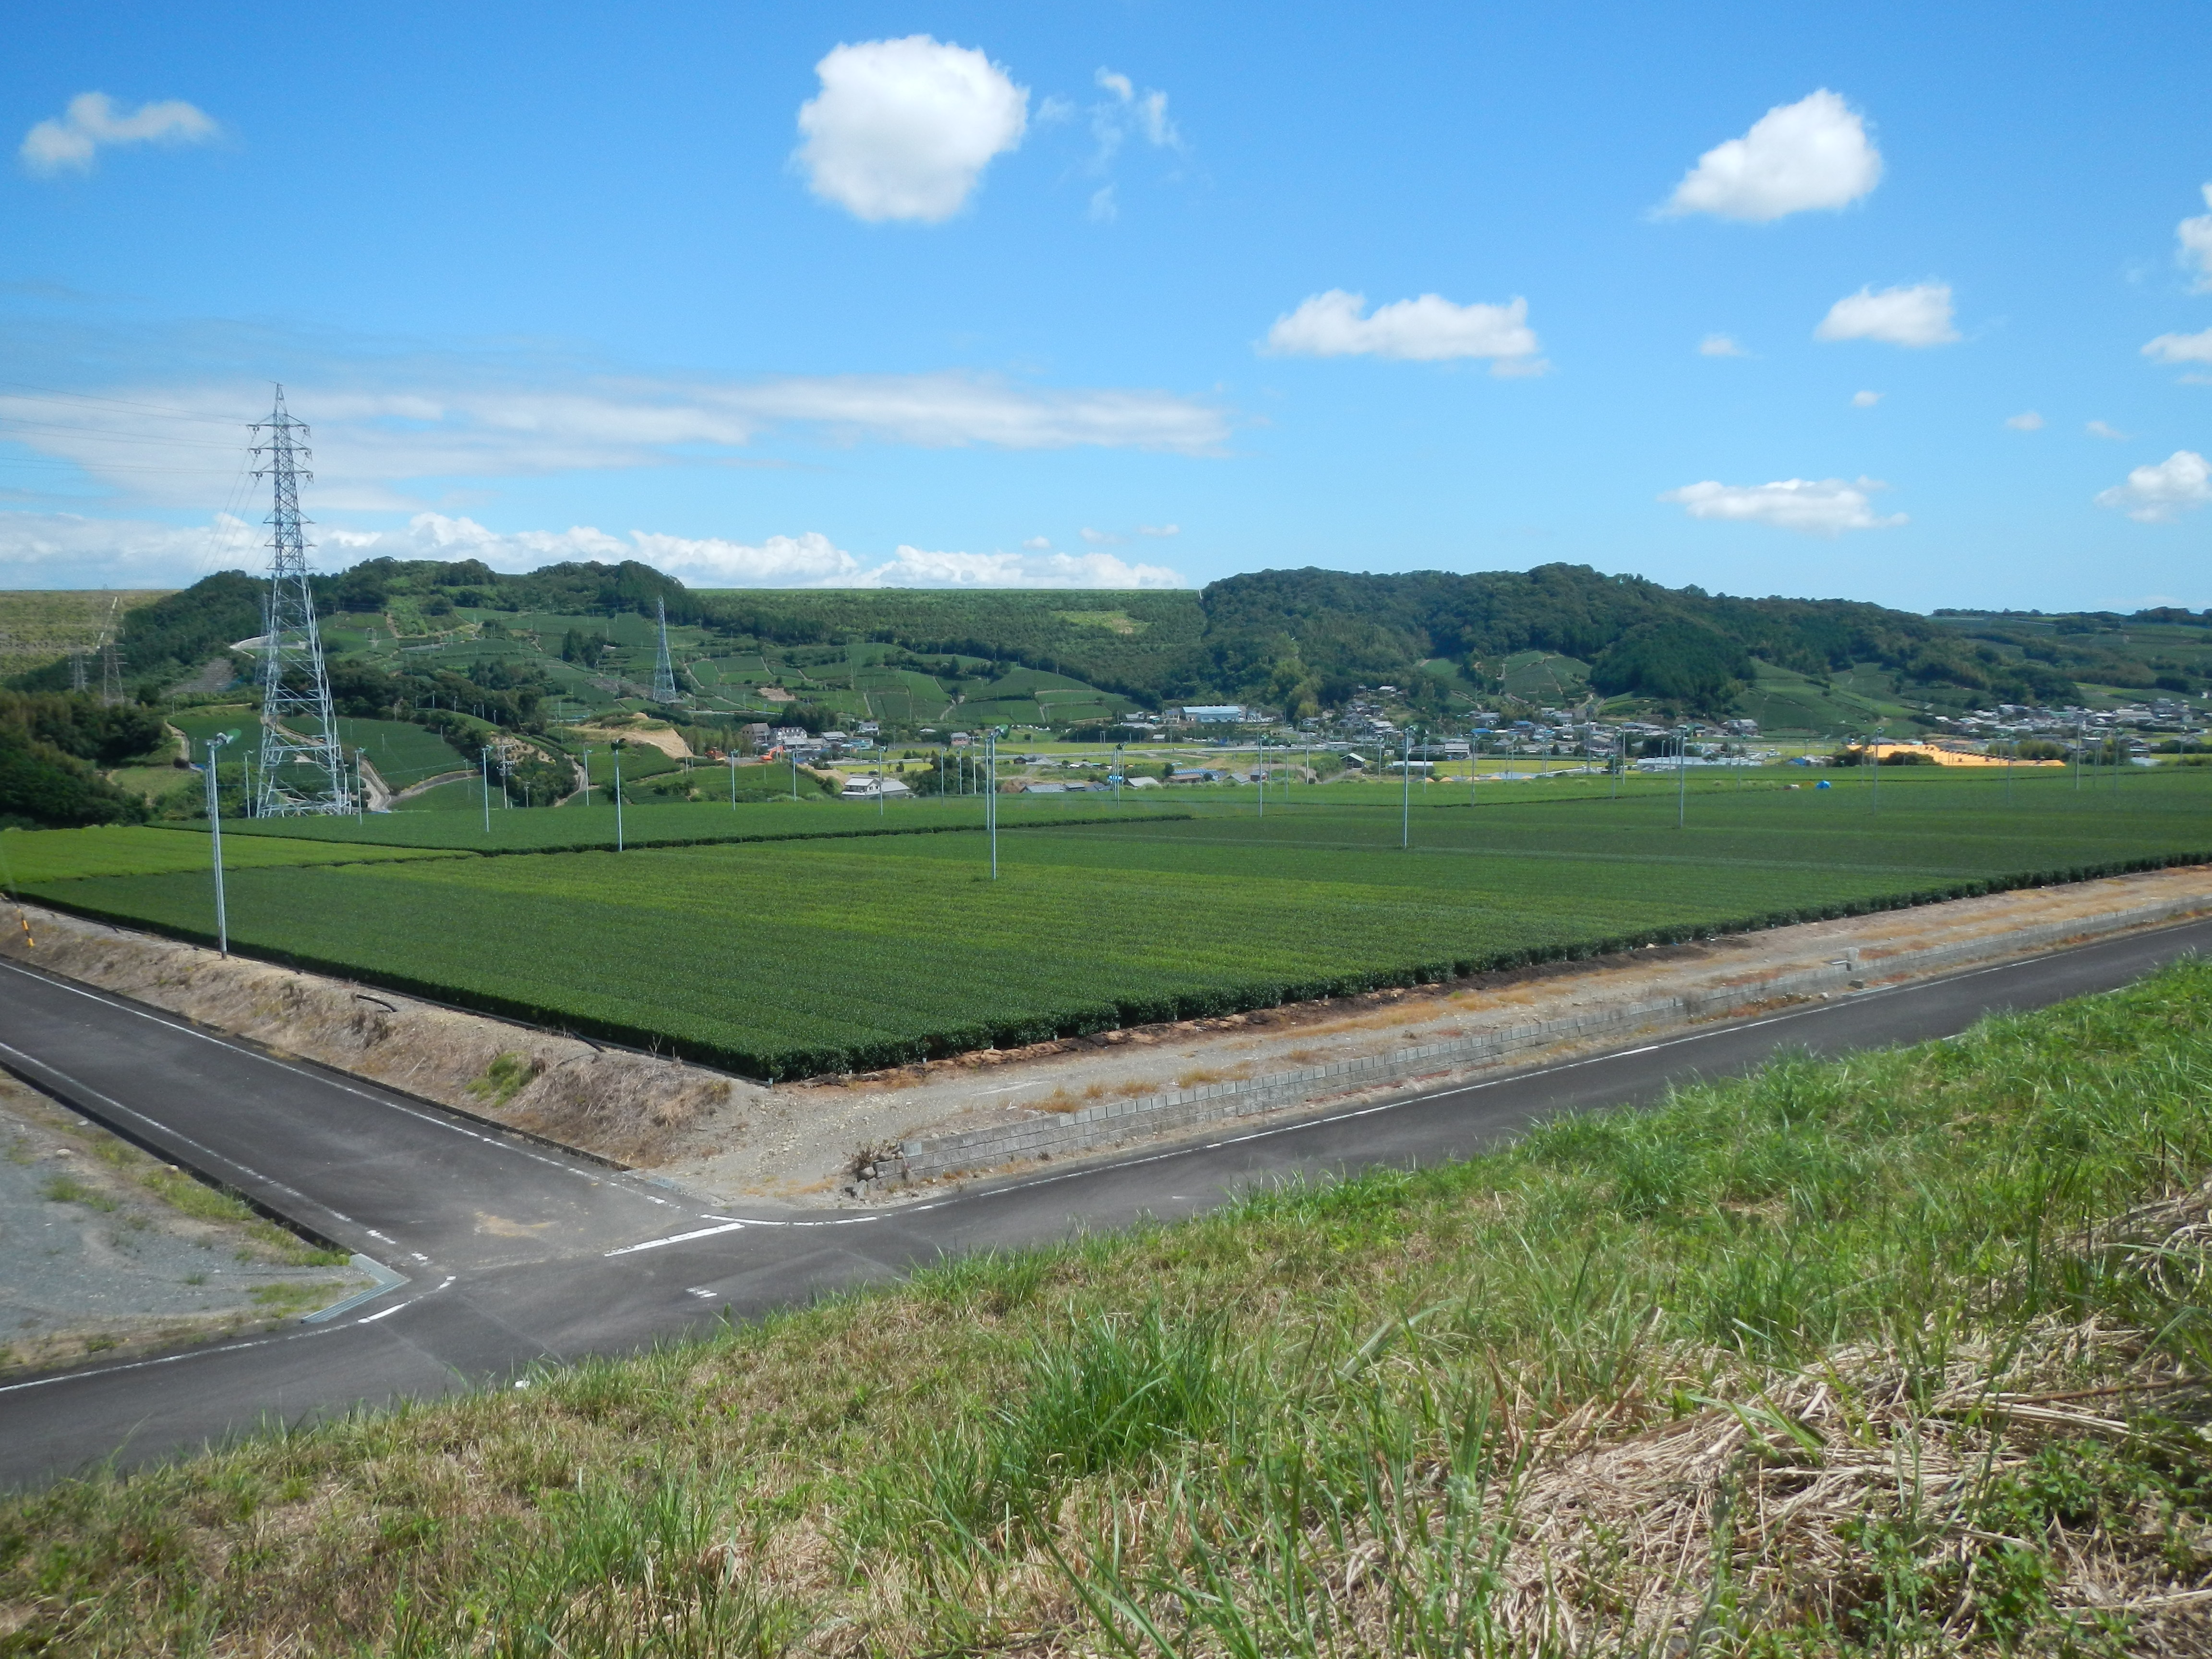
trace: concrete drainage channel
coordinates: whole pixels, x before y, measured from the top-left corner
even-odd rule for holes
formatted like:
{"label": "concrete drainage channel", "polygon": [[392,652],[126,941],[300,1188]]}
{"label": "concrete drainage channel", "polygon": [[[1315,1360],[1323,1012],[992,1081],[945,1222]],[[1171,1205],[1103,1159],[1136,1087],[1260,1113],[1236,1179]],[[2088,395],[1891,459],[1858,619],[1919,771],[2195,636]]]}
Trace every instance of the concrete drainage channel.
{"label": "concrete drainage channel", "polygon": [[1869,974],[1886,981],[1912,978],[2205,914],[2212,901],[2195,895],[1874,959],[1863,968],[1857,947],[1846,948],[1834,961],[1711,989],[1637,1001],[1444,1042],[1255,1078],[1214,1083],[963,1133],[907,1141],[875,1162],[854,1185],[857,1195],[879,1194],[903,1186],[995,1170],[1012,1164],[1101,1151],[1144,1138],[1273,1111],[1309,1100],[1483,1065],[1519,1053],[1646,1029],[1680,1026],[1750,1011],[1774,1002],[1815,997],[1863,986]]}

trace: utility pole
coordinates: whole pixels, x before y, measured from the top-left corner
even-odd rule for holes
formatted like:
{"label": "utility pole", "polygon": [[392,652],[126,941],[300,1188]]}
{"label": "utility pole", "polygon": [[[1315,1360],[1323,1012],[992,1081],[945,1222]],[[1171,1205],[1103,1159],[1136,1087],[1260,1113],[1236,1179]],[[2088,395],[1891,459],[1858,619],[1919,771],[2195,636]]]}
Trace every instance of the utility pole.
{"label": "utility pole", "polygon": [[1114,799],[1117,805],[1121,800],[1123,776],[1126,763],[1124,744],[1116,744],[1114,752],[1112,777]]}
{"label": "utility pole", "polygon": [[620,756],[623,744],[618,740],[611,744],[613,761],[613,792],[616,813],[617,849],[618,854],[623,851],[623,800],[620,767]]}
{"label": "utility pole", "polygon": [[365,822],[365,803],[367,792],[365,777],[366,748],[356,747],[356,808],[357,825]]}
{"label": "utility pole", "polygon": [[583,767],[584,784],[582,792],[584,805],[588,809],[592,786],[589,769],[589,757],[592,751],[590,745],[582,745],[580,749]]}
{"label": "utility pole", "polygon": [[490,831],[489,812],[489,747],[486,745],[480,747],[480,757],[483,831],[488,837]]}
{"label": "utility pole", "polygon": [[1680,728],[1677,733],[1678,763],[1678,830],[1686,828],[1686,728]]}
{"label": "utility pole", "polygon": [[1401,851],[1410,848],[1410,727],[1403,734],[1403,755],[1401,760]]}
{"label": "utility pole", "polygon": [[995,730],[986,736],[985,780],[987,792],[985,799],[986,818],[990,846],[991,878],[994,882],[999,877],[998,831],[997,818],[998,805],[995,764]]}
{"label": "utility pole", "polygon": [[220,822],[220,805],[217,760],[218,751],[236,734],[226,732],[205,741],[206,764],[205,786],[210,825],[216,911],[220,956],[228,959],[227,920]]}
{"label": "utility pole", "polygon": [[736,810],[737,804],[736,794],[736,782],[737,757],[732,750],[726,755],[730,772],[730,802],[732,811]]}
{"label": "utility pole", "polygon": [[339,814],[352,807],[320,643],[297,493],[299,481],[313,477],[296,465],[311,453],[295,438],[307,434],[307,427],[289,416],[280,385],[270,418],[252,427],[269,439],[251,447],[252,455],[270,457],[252,476],[272,479],[271,550],[261,665],[262,720],[257,817]]}

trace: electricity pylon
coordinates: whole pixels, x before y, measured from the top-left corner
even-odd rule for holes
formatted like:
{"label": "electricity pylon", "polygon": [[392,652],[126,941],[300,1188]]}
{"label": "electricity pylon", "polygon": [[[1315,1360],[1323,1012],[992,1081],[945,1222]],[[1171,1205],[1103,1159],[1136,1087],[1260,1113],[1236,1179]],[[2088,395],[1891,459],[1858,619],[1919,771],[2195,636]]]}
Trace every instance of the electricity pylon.
{"label": "electricity pylon", "polygon": [[319,639],[296,489],[302,474],[296,463],[312,453],[295,440],[309,429],[289,416],[280,385],[270,417],[252,428],[270,436],[251,452],[270,459],[254,476],[273,479],[270,576],[261,657],[262,724],[253,810],[258,817],[349,814],[353,810],[350,781],[337,735]]}
{"label": "electricity pylon", "polygon": [[668,641],[665,599],[656,600],[659,629],[658,657],[650,698],[654,703],[664,706],[673,706],[684,700],[674,674]]}

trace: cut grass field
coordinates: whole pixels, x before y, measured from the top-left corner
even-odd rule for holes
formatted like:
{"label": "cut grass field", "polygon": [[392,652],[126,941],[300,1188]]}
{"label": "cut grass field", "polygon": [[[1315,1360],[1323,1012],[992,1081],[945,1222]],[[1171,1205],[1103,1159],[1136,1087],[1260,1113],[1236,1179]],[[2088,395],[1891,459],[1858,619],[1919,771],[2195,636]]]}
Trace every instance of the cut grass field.
{"label": "cut grass field", "polygon": [[[2001,779],[1943,775],[1864,791],[1716,793],[1694,798],[1686,830],[1668,793],[1435,808],[1414,814],[1412,849],[1401,851],[1396,809],[1323,805],[1059,827],[1001,837],[1000,880],[976,834],[911,835],[336,868],[241,870],[230,883],[228,919],[234,948],[617,1041],[655,1046],[763,1078],[861,1070],[982,1048],[1258,1006],[2010,886],[2212,857],[2212,776],[2142,775],[2118,793],[2075,792],[2057,775],[2019,782],[2008,807]],[[27,891],[83,914],[203,939],[212,928],[204,884],[145,876],[26,883]],[[751,810],[836,822],[825,806]],[[662,809],[726,819],[727,807]]]}
{"label": "cut grass field", "polygon": [[1984,1023],[1958,1039],[1686,1089],[1654,1109],[1558,1120],[1505,1150],[1434,1170],[1261,1191],[1197,1221],[945,1263],[895,1289],[854,1295],[636,1358],[535,1368],[527,1383],[264,1433],[205,1455],[125,1475],[101,1470],[0,1505],[0,1630],[21,1653],[665,1656],[1016,1653],[1157,1655],[2201,1656],[2212,1643],[2212,1319],[2205,1238],[2212,1158],[2212,968],[2197,963],[2115,994]]}

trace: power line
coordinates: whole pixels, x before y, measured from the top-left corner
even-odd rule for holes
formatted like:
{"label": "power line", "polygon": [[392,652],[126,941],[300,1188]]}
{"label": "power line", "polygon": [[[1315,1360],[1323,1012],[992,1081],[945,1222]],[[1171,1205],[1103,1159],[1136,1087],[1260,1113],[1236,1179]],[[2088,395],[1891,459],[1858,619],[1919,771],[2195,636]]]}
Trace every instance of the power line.
{"label": "power line", "polygon": [[56,389],[0,380],[0,387],[13,387],[28,401],[55,402],[65,404],[88,404],[131,410],[169,418],[228,426],[240,423],[232,419],[200,411],[186,411],[128,400],[101,398],[92,394],[73,393]]}

